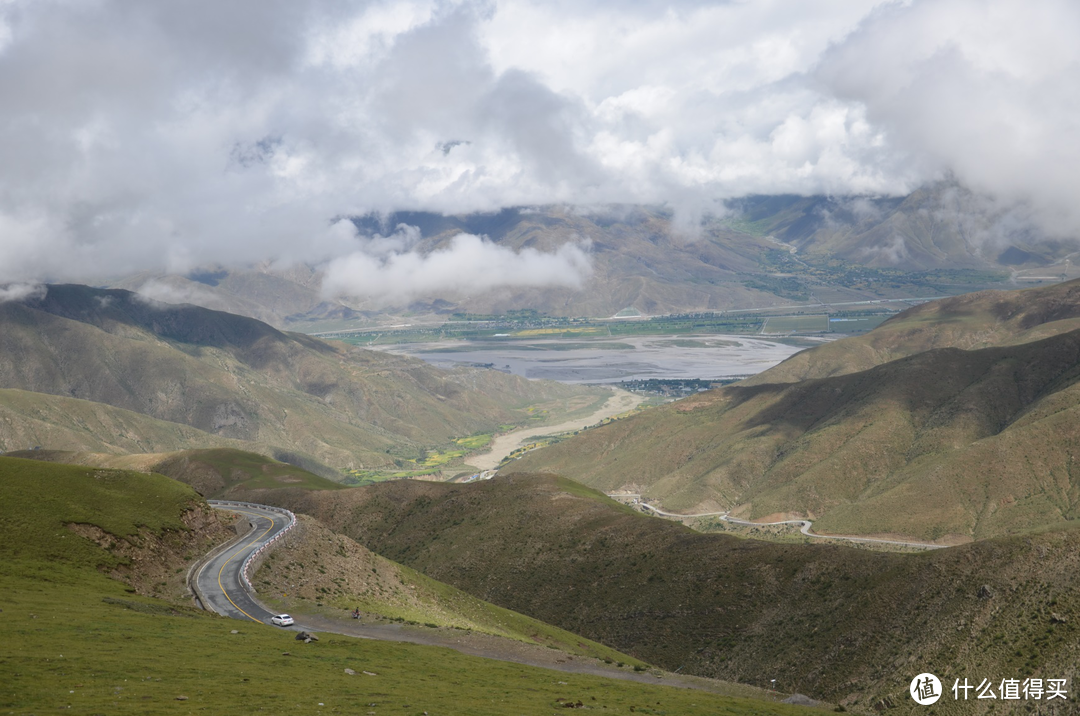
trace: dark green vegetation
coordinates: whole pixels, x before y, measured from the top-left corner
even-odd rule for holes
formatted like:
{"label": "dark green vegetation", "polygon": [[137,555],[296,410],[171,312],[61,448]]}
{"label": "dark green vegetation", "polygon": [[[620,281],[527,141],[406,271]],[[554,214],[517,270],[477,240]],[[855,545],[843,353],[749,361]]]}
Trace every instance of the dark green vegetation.
{"label": "dark green vegetation", "polygon": [[256,320],[191,306],[152,304],[128,292],[76,286],[50,286],[45,297],[0,303],[0,388],[13,389],[0,394],[5,421],[0,422],[0,451],[35,447],[98,452],[159,452],[198,447],[234,447],[269,455],[329,474],[348,468],[396,467],[462,437],[532,420],[531,408],[540,405],[557,411],[566,398],[598,399],[600,392],[558,384],[533,382],[497,372],[463,369],[450,372],[436,370],[419,360],[385,355],[279,331]]}
{"label": "dark green vegetation", "polygon": [[[890,533],[950,541],[1017,533],[1080,518],[1080,482],[1072,457],[1080,446],[1080,331],[1074,330],[1080,299],[1080,282],[1010,294],[978,294],[913,308],[868,335],[810,349],[754,380],[704,393],[582,434],[526,456],[503,470],[556,472],[604,490],[628,488],[675,510],[693,512],[732,508],[736,516],[754,519],[787,514],[810,516],[818,532],[850,534]],[[795,383],[770,383],[769,374],[792,375],[788,362],[804,373],[828,375]],[[848,356],[880,364],[859,373],[842,370]],[[974,343],[1001,346],[968,351],[939,345]]]}
{"label": "dark green vegetation", "polygon": [[325,618],[346,627],[352,624],[346,616],[358,608],[364,622],[391,623],[448,629],[486,634],[591,659],[619,662],[644,670],[647,664],[580,636],[487,602],[373,553],[350,538],[332,532],[313,518],[301,515],[299,537],[288,540],[263,561],[253,579],[263,601],[277,610],[292,614]]}
{"label": "dark green vegetation", "polygon": [[[223,619],[174,603],[133,593],[138,590],[98,572],[125,560],[114,553],[135,544],[194,545],[218,531],[208,524],[193,525],[192,514],[209,514],[192,490],[160,476],[0,458],[0,591],[3,595],[3,618],[0,622],[0,708],[13,713],[39,713],[71,709],[73,713],[141,714],[178,712],[291,714],[309,712],[338,713],[547,714],[569,700],[618,713],[725,714],[732,716],[805,713],[803,709],[691,691],[568,674],[470,657],[445,649],[323,635],[318,643],[298,644],[292,631]],[[111,549],[103,549],[66,526],[74,520],[86,531],[99,531]],[[136,585],[143,565],[133,561],[129,576]]]}
{"label": "dark green vegetation", "polygon": [[313,515],[381,553],[485,599],[575,631],[667,668],[767,686],[774,677],[780,688],[846,704],[849,710],[864,712],[886,703],[908,705],[907,686],[915,674],[931,670],[951,685],[953,678],[1076,678],[1080,612],[1080,529],[989,540],[917,555],[878,553],[831,545],[785,545],[697,533],[672,522],[646,517],[578,484],[555,477],[517,474],[468,485],[398,482],[332,493],[279,490],[261,497]]}

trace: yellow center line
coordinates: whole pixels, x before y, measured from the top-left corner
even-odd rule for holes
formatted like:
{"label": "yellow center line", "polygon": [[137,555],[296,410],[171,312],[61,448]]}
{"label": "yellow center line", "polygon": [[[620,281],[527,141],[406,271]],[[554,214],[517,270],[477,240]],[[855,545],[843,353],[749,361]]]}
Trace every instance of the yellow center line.
{"label": "yellow center line", "polygon": [[256,517],[264,517],[270,520],[270,527],[247,545],[234,553],[221,567],[218,574],[218,584],[222,593],[231,604],[239,611],[252,620],[261,623],[261,620],[254,617],[249,614],[237,605],[229,596],[222,583],[222,574],[226,566],[238,555],[244,550],[255,544],[263,537],[272,530],[275,524],[273,518],[268,516],[233,508],[226,508],[228,510]]}

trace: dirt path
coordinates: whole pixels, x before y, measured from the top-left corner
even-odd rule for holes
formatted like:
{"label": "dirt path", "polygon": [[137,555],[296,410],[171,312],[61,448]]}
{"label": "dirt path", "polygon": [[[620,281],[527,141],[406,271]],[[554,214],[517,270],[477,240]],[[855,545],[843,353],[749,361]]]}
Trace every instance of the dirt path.
{"label": "dirt path", "polygon": [[644,683],[702,690],[724,695],[778,701],[786,695],[747,685],[725,682],[651,669],[647,672],[635,672],[629,666],[621,668],[594,658],[572,655],[543,646],[524,643],[491,635],[452,629],[415,627],[392,624],[375,624],[347,619],[339,620],[317,615],[305,614],[297,618],[310,630],[363,638],[446,647],[464,654],[571,673],[634,681]]}
{"label": "dirt path", "polygon": [[[724,521],[754,527],[782,525],[799,525],[801,533],[807,537],[830,540],[837,540],[864,543],[870,543],[928,549],[940,549],[951,545],[922,542],[894,540],[878,538],[838,535],[821,534],[811,531],[813,523],[809,520],[804,519],[788,520],[772,522],[756,522],[730,517],[728,512],[719,512],[684,514],[668,512],[642,501],[642,506],[658,515],[671,518],[693,518],[715,516]],[[637,498],[641,495],[629,495]],[[616,495],[624,497],[628,495]]]}
{"label": "dirt path", "polygon": [[616,392],[601,408],[591,415],[552,426],[518,430],[496,437],[489,452],[467,458],[466,464],[482,471],[496,469],[503,459],[524,443],[533,438],[578,430],[596,424],[602,420],[631,410],[644,402],[644,397],[619,389],[612,389]]}

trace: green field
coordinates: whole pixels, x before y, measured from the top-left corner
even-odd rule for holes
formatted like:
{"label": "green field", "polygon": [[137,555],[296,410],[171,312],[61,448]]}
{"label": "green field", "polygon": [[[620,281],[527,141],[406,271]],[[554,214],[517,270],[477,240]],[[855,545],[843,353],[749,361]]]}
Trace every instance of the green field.
{"label": "green field", "polygon": [[[743,311],[696,313],[621,320],[535,316],[526,321],[507,317],[493,317],[482,320],[456,320],[437,325],[399,329],[375,329],[319,335],[355,345],[368,346],[455,341],[483,341],[499,346],[500,350],[545,351],[562,351],[586,348],[618,351],[632,348],[631,344],[601,340],[606,338],[663,335],[734,335],[842,332],[866,332],[897,313],[897,307],[866,307],[861,310],[823,312],[825,308],[816,305],[803,308],[783,307],[766,311]],[[451,344],[432,348],[425,352],[449,353],[475,350],[472,345],[458,347]],[[818,313],[798,313],[802,310],[814,310]],[[538,338],[551,342],[537,343]]]}
{"label": "green field", "polygon": [[880,314],[830,317],[830,331],[840,333],[860,333],[870,331],[878,326],[894,314]]}
{"label": "green field", "polygon": [[84,569],[62,568],[43,570],[39,566],[5,562],[0,568],[0,581],[5,595],[0,637],[5,645],[0,661],[0,710],[19,714],[64,711],[85,714],[296,714],[300,713],[355,714],[549,714],[568,700],[619,713],[720,714],[735,716],[812,713],[806,709],[661,686],[652,686],[552,671],[463,655],[448,649],[355,639],[325,633],[312,645],[294,641],[294,633],[262,625],[241,623],[127,594],[121,585]]}
{"label": "green field", "polygon": [[831,329],[828,316],[820,313],[820,315],[806,315],[774,316],[766,318],[761,330],[761,334],[803,332],[825,332]]}

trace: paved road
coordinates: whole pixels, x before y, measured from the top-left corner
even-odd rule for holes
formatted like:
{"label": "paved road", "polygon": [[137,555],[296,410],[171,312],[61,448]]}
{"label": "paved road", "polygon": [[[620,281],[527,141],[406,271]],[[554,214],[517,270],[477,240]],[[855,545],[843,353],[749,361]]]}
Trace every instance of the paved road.
{"label": "paved road", "polygon": [[250,620],[269,624],[273,614],[257,603],[243,586],[242,567],[247,557],[272,540],[291,525],[293,517],[264,506],[231,504],[210,500],[212,507],[242,514],[253,526],[248,534],[208,560],[196,573],[195,580],[205,608],[222,615],[241,620]]}
{"label": "paved road", "polygon": [[[306,630],[335,633],[353,637],[441,646],[467,654],[576,674],[588,674],[609,678],[728,694],[731,685],[703,678],[666,673],[661,677],[651,673],[639,673],[608,666],[587,657],[569,655],[544,646],[527,644],[480,633],[463,635],[456,629],[422,630],[393,625],[362,624],[351,620],[338,621],[316,616],[307,618],[308,626],[294,625],[292,631]],[[241,567],[248,556],[289,528],[294,518],[268,506],[211,501],[211,507],[243,514],[253,526],[249,532],[212,557],[197,570],[194,578],[206,608],[230,618],[267,623],[273,614],[256,602],[242,584]],[[756,698],[776,698],[774,693],[749,694]]]}

